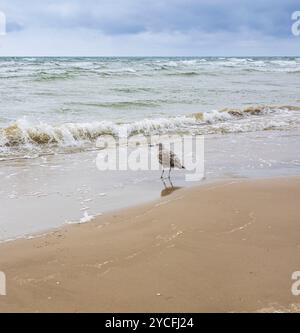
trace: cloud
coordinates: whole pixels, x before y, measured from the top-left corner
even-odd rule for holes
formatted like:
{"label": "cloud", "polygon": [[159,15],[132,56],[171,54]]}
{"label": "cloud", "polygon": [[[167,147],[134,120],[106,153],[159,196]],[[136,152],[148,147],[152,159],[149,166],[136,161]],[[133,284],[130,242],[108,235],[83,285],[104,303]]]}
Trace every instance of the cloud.
{"label": "cloud", "polygon": [[[137,0],[26,0],[2,0],[0,10],[5,12],[9,23],[8,36],[1,42],[0,54],[12,52],[31,54],[45,54],[52,53],[54,47],[59,55],[63,49],[69,54],[82,54],[91,53],[115,55],[132,54],[134,50],[136,55],[173,54],[196,55],[220,53],[228,53],[228,45],[232,45],[231,53],[237,55],[243,53],[253,54],[263,52],[267,54],[300,53],[300,40],[295,39],[291,34],[291,13],[296,10],[300,10],[300,5],[297,0],[267,0],[263,1],[255,0]],[[59,49],[62,44],[68,45],[68,50],[64,47]],[[47,47],[42,41],[47,39]],[[47,48],[51,43],[52,49]]]}

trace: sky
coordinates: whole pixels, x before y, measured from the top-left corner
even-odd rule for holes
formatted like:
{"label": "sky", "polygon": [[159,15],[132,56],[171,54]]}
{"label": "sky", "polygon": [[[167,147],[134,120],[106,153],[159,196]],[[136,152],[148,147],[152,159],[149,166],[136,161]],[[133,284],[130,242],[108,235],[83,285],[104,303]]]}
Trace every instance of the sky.
{"label": "sky", "polygon": [[294,11],[300,11],[300,0],[294,0],[41,0],[0,0],[0,11],[6,15],[6,35],[0,37],[0,56],[272,56],[277,55],[300,56],[300,36],[294,36],[291,31],[292,21],[291,16]]}

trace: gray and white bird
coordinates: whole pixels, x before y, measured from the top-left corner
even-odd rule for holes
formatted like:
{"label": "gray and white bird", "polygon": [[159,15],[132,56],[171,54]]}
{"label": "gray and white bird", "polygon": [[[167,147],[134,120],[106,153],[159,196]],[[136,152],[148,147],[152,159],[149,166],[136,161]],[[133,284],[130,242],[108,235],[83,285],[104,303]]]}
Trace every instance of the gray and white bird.
{"label": "gray and white bird", "polygon": [[164,148],[163,144],[161,143],[159,143],[159,147],[158,158],[159,162],[162,166],[163,168],[162,172],[161,179],[163,179],[164,172],[164,168],[168,168],[169,170],[169,176],[168,176],[170,179],[171,168],[185,169],[180,160],[176,155],[175,153]]}

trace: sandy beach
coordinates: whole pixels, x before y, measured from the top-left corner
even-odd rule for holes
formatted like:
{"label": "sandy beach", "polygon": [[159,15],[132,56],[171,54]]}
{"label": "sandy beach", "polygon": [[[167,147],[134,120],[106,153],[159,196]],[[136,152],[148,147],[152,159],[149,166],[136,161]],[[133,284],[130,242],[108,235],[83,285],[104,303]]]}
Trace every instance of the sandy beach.
{"label": "sandy beach", "polygon": [[7,280],[7,296],[0,296],[0,312],[195,312],[249,312],[300,311],[300,299],[291,293],[292,273],[300,270],[300,230],[299,217],[300,177],[290,177],[264,180],[228,180],[187,189],[182,189],[149,204],[119,211],[98,217],[90,223],[68,226],[33,239],[12,241],[0,245],[0,270],[5,272]]}
{"label": "sandy beach", "polygon": [[[97,313],[109,318],[104,327],[127,328],[169,328],[199,328],[198,313],[300,313],[300,8],[295,1],[174,1],[170,0],[74,1],[61,0],[33,1],[1,0],[0,9],[0,313]],[[133,320],[135,313],[155,315],[154,323]],[[176,317],[189,317],[196,320],[180,324]],[[117,314],[123,315],[129,319],[117,321]]]}

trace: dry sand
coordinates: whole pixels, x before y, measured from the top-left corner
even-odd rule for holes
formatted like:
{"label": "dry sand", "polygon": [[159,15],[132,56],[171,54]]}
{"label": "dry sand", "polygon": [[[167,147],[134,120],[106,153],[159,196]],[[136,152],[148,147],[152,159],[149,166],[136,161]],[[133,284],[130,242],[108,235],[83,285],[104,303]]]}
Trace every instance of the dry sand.
{"label": "dry sand", "polygon": [[300,270],[300,177],[257,181],[238,180],[212,184],[190,189],[182,189],[153,203],[101,216],[90,223],[66,227],[35,239],[14,241],[0,245],[0,270],[7,274],[7,296],[0,296],[0,312],[185,312],[300,311],[300,297],[291,295],[292,273]]}

